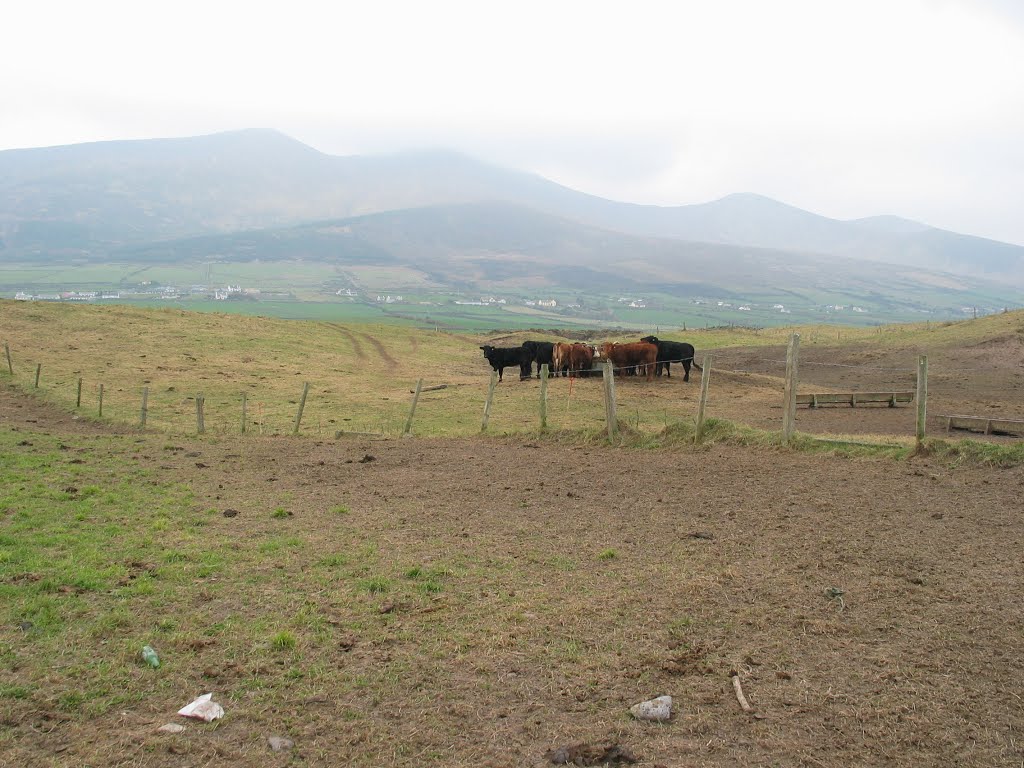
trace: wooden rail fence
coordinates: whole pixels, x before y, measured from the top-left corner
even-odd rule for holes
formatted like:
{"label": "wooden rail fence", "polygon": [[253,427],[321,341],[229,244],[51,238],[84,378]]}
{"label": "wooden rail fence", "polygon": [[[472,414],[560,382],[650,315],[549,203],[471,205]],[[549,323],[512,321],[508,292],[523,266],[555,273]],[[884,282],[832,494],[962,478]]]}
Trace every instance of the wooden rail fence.
{"label": "wooden rail fence", "polygon": [[899,404],[909,404],[915,400],[915,391],[899,391],[897,392],[871,392],[798,394],[796,398],[797,404],[815,408],[829,404],[847,405],[854,407],[867,404],[886,404],[890,407],[895,407]]}
{"label": "wooden rail fence", "polygon": [[964,415],[955,415],[939,414],[938,417],[946,419],[946,428],[947,434],[953,430],[962,430],[982,433],[988,435],[994,434],[1024,436],[1024,420],[1004,418],[980,417]]}

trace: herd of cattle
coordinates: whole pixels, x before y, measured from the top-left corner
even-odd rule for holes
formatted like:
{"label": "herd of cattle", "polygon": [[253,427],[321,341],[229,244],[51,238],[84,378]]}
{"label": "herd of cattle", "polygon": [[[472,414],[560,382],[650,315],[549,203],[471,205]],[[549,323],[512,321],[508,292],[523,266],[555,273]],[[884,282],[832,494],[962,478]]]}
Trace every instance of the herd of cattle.
{"label": "herd of cattle", "polygon": [[647,336],[634,343],[605,343],[595,346],[579,343],[527,341],[517,347],[496,347],[488,345],[480,347],[491,366],[499,375],[501,382],[504,368],[519,366],[521,381],[532,378],[534,364],[539,378],[542,365],[547,365],[552,376],[588,376],[600,372],[594,365],[608,359],[618,375],[643,375],[650,381],[655,374],[659,376],[664,372],[669,377],[671,363],[681,363],[684,370],[683,381],[688,381],[691,365],[701,369],[694,360],[694,346],[683,342],[662,341],[655,336]]}

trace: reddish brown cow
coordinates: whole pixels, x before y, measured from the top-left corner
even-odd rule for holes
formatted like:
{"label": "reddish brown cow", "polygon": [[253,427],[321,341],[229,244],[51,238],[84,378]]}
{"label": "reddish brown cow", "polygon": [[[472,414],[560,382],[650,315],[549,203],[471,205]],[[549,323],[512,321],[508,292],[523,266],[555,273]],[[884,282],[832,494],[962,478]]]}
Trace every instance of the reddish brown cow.
{"label": "reddish brown cow", "polygon": [[569,367],[571,373],[578,375],[590,370],[593,364],[594,351],[589,345],[578,343],[572,344]]}
{"label": "reddish brown cow", "polygon": [[577,376],[591,368],[593,363],[594,351],[590,346],[580,343],[555,343],[552,354],[553,364],[553,376],[564,375]]}
{"label": "reddish brown cow", "polygon": [[567,371],[571,366],[571,361],[573,345],[568,343],[554,343],[552,351],[552,375],[556,377],[560,375],[567,375]]}
{"label": "reddish brown cow", "polygon": [[657,358],[657,345],[649,343],[640,342],[626,344],[606,343],[601,345],[600,350],[602,356],[612,361],[613,366],[621,375],[627,367],[637,366],[637,375],[646,375],[648,381],[652,382]]}

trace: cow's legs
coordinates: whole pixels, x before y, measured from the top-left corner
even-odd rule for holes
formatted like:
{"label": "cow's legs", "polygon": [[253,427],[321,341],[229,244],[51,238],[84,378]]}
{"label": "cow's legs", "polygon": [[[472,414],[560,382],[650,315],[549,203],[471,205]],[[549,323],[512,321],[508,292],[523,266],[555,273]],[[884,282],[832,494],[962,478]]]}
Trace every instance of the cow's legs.
{"label": "cow's legs", "polygon": [[682,360],[682,364],[684,368],[684,382],[688,382],[689,378],[690,371],[692,359]]}

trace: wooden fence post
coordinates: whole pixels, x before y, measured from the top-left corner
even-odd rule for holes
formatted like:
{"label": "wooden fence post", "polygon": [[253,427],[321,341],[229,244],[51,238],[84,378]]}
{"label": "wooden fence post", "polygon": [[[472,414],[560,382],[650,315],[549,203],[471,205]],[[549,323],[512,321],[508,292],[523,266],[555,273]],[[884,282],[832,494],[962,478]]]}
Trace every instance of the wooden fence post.
{"label": "wooden fence post", "polygon": [[707,400],[712,360],[712,355],[705,355],[703,362],[702,376],[696,423],[695,436],[694,441],[699,444],[702,440],[705,420],[705,412]]}
{"label": "wooden fence post", "polygon": [[10,376],[13,376],[13,369],[10,352],[9,345],[6,341],[4,344],[6,358]]}
{"label": "wooden fence post", "polygon": [[76,409],[77,407],[78,409],[81,405],[82,383],[82,379],[83,378],[79,377],[77,383]]}
{"label": "wooden fence post", "polygon": [[800,335],[795,333],[790,336],[789,346],[787,351],[786,374],[784,393],[783,416],[783,426],[782,433],[783,441],[787,443],[791,440],[795,427],[796,398],[798,386],[798,356]]}
{"label": "wooden fence post", "polygon": [[202,435],[205,431],[204,414],[204,398],[202,394],[198,394],[195,398],[197,426],[197,433]]}
{"label": "wooden fence post", "polygon": [[300,425],[309,389],[309,383],[305,381],[293,427],[293,435],[297,435],[299,432]]}
{"label": "wooden fence post", "polygon": [[921,448],[926,432],[927,400],[927,373],[928,367],[927,356],[921,355],[919,359],[917,378],[917,392],[916,390],[917,404],[916,443],[917,450]]}
{"label": "wooden fence post", "polygon": [[142,391],[142,401],[140,415],[140,428],[144,429],[146,425],[148,413],[148,387],[144,387]]}
{"label": "wooden fence post", "polygon": [[614,442],[617,437],[617,423],[615,389],[614,380],[614,373],[611,360],[606,360],[603,366],[604,392],[605,401],[606,419],[609,440]]}
{"label": "wooden fence post", "polygon": [[548,364],[541,364],[540,371],[540,426],[541,430],[547,429],[547,391],[549,372]]}
{"label": "wooden fence post", "polygon": [[98,416],[102,418],[103,412],[103,403],[104,387],[103,383],[100,383],[98,393],[99,391],[98,406]]}
{"label": "wooden fence post", "polygon": [[481,432],[486,432],[488,425],[491,408],[498,377],[497,371],[492,370],[489,385],[487,396],[485,401],[481,427]]}
{"label": "wooden fence post", "polygon": [[34,388],[38,388],[39,384],[41,369],[41,363],[37,363],[37,369],[36,367],[35,377]]}
{"label": "wooden fence post", "polygon": [[412,425],[418,401],[422,388],[423,379],[419,378],[417,383],[412,401],[409,415],[403,431],[403,437],[407,437],[411,436]]}
{"label": "wooden fence post", "polygon": [[241,433],[245,434],[247,423],[247,395],[244,391],[242,395],[241,424]]}

